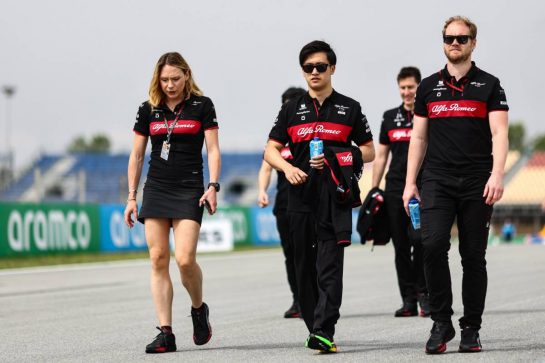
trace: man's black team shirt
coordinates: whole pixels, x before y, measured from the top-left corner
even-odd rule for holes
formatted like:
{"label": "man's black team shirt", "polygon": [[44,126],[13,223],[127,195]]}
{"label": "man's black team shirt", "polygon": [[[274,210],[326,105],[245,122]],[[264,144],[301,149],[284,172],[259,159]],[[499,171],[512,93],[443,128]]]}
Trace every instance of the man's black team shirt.
{"label": "man's black team shirt", "polygon": [[492,166],[492,141],[488,113],[492,111],[508,111],[508,107],[505,93],[498,79],[490,74],[478,68],[472,61],[472,66],[467,75],[457,81],[448,72],[446,67],[437,73],[425,78],[418,87],[415,103],[415,115],[428,118],[428,147],[426,157],[426,170],[436,170],[461,175],[476,173],[486,174],[491,172]]}
{"label": "man's black team shirt", "polygon": [[[309,158],[309,142],[315,137],[319,137],[324,142],[324,148],[330,146],[351,146],[353,142],[360,146],[372,141],[371,130],[358,102],[334,91],[320,106],[318,101],[310,97],[308,93],[283,104],[273,127],[270,133],[269,138],[283,145],[288,144],[293,157],[292,164],[307,173],[310,169]],[[311,207],[303,202],[302,195],[303,186],[289,187],[288,210],[299,212],[312,212]]]}
{"label": "man's black team shirt", "polygon": [[[150,137],[152,146],[148,177],[170,180],[184,178],[202,180],[203,163],[202,156],[202,150],[205,130],[218,128],[214,106],[209,97],[192,95],[189,99],[177,105],[173,111],[163,104],[153,109],[148,101],[141,104],[136,117],[136,122],[133,129],[138,134]],[[170,138],[171,145],[168,160],[164,160],[160,156],[163,143],[166,139],[167,129],[164,120],[166,116],[169,128],[174,121],[181,107],[183,107],[182,112]]]}
{"label": "man's black team shirt", "polygon": [[402,194],[404,188],[407,169],[407,161],[409,144],[413,125],[413,112],[405,110],[402,103],[401,106],[385,111],[383,115],[383,119],[381,125],[379,140],[380,144],[389,146],[392,156],[388,171],[386,175],[386,190],[393,193]]}

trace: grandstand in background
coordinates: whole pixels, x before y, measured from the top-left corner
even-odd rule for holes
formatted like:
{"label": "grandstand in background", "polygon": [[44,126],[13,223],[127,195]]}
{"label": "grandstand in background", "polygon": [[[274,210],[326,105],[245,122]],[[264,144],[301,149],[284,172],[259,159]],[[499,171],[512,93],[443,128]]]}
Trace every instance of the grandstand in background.
{"label": "grandstand in background", "polygon": [[[128,154],[81,153],[81,154],[43,155],[0,192],[0,201],[33,202],[125,203],[127,192],[127,174]],[[545,215],[541,208],[545,198],[545,152],[535,152],[529,155],[522,155],[517,151],[509,151],[505,171],[505,191],[502,200],[496,204],[492,222],[494,230],[498,231],[506,220],[511,220],[517,227],[518,233],[533,234],[541,230],[545,222]],[[262,160],[262,153],[224,153],[222,155],[222,191],[218,196],[220,205],[255,205],[257,198],[257,176]],[[363,199],[371,187],[372,163],[367,163],[360,184]],[[149,155],[144,162],[140,191],[143,187],[148,167]],[[274,179],[269,190],[271,201],[276,191]],[[206,155],[203,156],[205,175],[204,181],[208,180]],[[384,188],[384,177],[380,187]]]}
{"label": "grandstand in background", "polygon": [[[545,214],[542,210],[542,204],[545,200],[545,152],[539,151],[535,152],[530,155],[523,155],[518,151],[509,151],[506,162],[504,183],[505,189],[503,198],[495,205],[492,220],[493,231],[499,231],[507,219],[516,225],[519,234],[536,234],[542,229],[545,223]],[[365,165],[363,176],[359,182],[362,200],[371,188],[372,180],[372,162]],[[384,189],[385,183],[383,178],[379,187]],[[452,234],[457,234],[455,225]]]}
{"label": "grandstand in background", "polygon": [[[128,154],[80,153],[82,154],[43,155],[29,167],[7,187],[0,192],[0,200],[18,202],[66,202],[89,203],[125,203],[127,194],[127,176]],[[257,201],[257,176],[262,160],[262,153],[222,153],[222,193],[218,193],[221,204],[252,205]],[[142,190],[147,173],[149,160],[149,154],[145,160],[139,190]],[[207,157],[203,155],[205,176],[204,180],[208,182]],[[276,191],[271,188],[271,195]],[[138,193],[140,198],[143,193]]]}
{"label": "grandstand in background", "polygon": [[510,170],[506,172],[506,180],[504,193],[503,197],[495,206],[492,222],[495,228],[500,228],[506,220],[511,220],[517,227],[519,234],[536,234],[542,229],[545,223],[545,214],[541,208],[545,200],[545,151],[537,151],[529,155],[524,155],[520,156],[514,161]]}

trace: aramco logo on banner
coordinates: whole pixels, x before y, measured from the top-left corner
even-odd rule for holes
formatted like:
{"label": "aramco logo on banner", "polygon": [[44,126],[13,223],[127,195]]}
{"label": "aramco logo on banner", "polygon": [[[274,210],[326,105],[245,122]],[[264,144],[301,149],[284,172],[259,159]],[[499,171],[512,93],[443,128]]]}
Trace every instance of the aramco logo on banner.
{"label": "aramco logo on banner", "polygon": [[44,251],[55,251],[88,250],[92,236],[92,231],[90,219],[86,211],[68,210],[64,212],[60,210],[53,209],[48,211],[38,210],[12,210],[9,214],[7,225],[7,236],[9,247],[15,252]]}

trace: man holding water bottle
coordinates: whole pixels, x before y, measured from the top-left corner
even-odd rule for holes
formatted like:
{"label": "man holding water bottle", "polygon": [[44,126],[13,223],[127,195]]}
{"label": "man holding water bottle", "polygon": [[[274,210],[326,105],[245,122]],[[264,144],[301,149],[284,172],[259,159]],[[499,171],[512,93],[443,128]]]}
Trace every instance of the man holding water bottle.
{"label": "man holding water bottle", "polygon": [[[354,141],[358,146],[365,163],[374,160],[374,148],[370,128],[358,102],[335,91],[332,87],[331,78],[336,68],[336,55],[329,45],[322,41],[313,41],[303,47],[299,55],[299,62],[308,86],[308,93],[298,97],[283,105],[271,131],[265,153],[265,160],[275,168],[284,172],[289,184],[288,212],[290,220],[290,232],[295,249],[296,278],[299,289],[299,300],[302,316],[310,333],[305,344],[308,348],[330,353],[338,351],[333,338],[342,298],[342,286],[344,246],[351,241],[339,241],[335,233],[331,215],[325,212],[329,209],[321,191],[328,188],[318,188],[313,201],[309,203],[303,196],[310,176],[320,181],[324,174],[324,153],[310,158],[310,143],[316,136],[323,144],[323,148],[334,147],[350,147]],[[293,157],[291,165],[280,156],[280,151],[287,142]],[[351,207],[347,206],[341,213],[351,220]],[[316,139],[318,148],[320,143]]]}
{"label": "man holding water bottle", "polygon": [[[463,271],[462,294],[464,310],[459,322],[461,333],[459,352],[478,352],[482,350],[479,334],[487,289],[486,252],[490,220],[493,204],[501,198],[503,193],[503,174],[508,148],[508,108],[505,93],[497,78],[478,68],[470,58],[476,45],[477,26],[465,17],[455,16],[446,21],[443,30],[444,52],[447,58],[447,66],[423,80],[417,90],[414,122],[409,149],[406,183],[403,198],[406,210],[411,198],[421,199],[421,227],[425,275],[429,292],[431,317],[434,322],[425,350],[429,354],[444,353],[447,342],[454,338],[455,332],[451,319],[453,314],[451,280],[448,259],[451,227],[456,216]],[[426,160],[420,193],[416,185],[416,178],[425,154]]]}

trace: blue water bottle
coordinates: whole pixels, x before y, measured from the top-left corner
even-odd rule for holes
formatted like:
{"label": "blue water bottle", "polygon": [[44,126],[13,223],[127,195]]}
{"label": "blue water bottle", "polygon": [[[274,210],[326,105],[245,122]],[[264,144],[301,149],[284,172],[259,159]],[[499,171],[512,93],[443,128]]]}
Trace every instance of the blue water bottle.
{"label": "blue water bottle", "polygon": [[409,211],[412,224],[414,229],[416,230],[420,229],[420,205],[419,200],[413,197],[414,198],[411,198],[408,204]]}
{"label": "blue water bottle", "polygon": [[310,149],[310,158],[320,155],[323,153],[323,141],[318,138],[319,137],[315,137],[311,140],[309,145]]}

